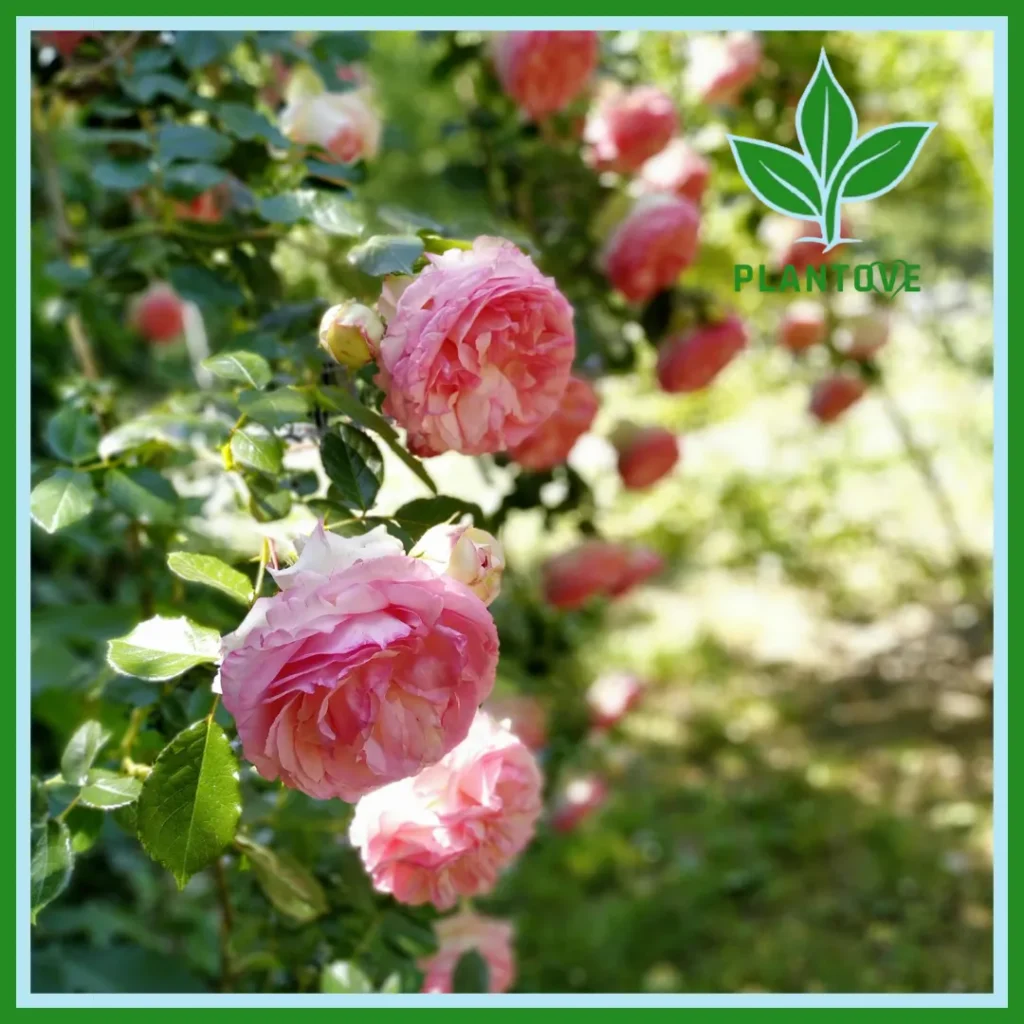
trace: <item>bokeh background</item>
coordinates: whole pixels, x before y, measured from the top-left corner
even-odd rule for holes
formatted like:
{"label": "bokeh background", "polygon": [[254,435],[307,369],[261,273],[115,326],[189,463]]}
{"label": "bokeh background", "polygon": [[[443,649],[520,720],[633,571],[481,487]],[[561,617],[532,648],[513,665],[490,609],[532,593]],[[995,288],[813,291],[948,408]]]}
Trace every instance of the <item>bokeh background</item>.
{"label": "bokeh background", "polygon": [[[683,282],[740,311],[751,328],[751,346],[706,392],[676,397],[658,390],[645,323],[624,313],[608,327],[598,306],[581,309],[596,352],[601,413],[569,458],[573,476],[551,478],[533,507],[510,510],[501,533],[513,572],[494,611],[503,639],[498,691],[535,696],[548,714],[544,766],[553,792],[571,776],[594,772],[607,783],[607,801],[568,834],[545,828],[481,908],[516,922],[519,992],[983,992],[992,986],[991,794],[992,668],[992,38],[985,33],[765,33],[763,68],[735,110],[700,107],[685,96],[686,33],[606,33],[602,72],[662,86],[685,110],[685,133],[714,165],[703,207],[701,256]],[[742,186],[725,141],[726,131],[794,145],[793,106],[824,47],[864,122],[932,119],[939,123],[907,181],[881,200],[852,209],[865,258],[920,263],[922,291],[894,299],[890,340],[875,360],[873,386],[839,422],[823,428],[806,413],[809,389],[831,362],[824,348],[795,359],[775,341],[786,297],[732,289],[732,264],[768,262],[764,211]],[[498,119],[481,99],[483,37],[474,34],[394,32],[336,38],[332,52],[354,55],[376,87],[385,125],[384,147],[360,185],[362,197],[456,226],[458,237],[501,232],[549,253],[590,239],[572,207],[578,158],[564,148],[540,158],[535,137],[521,142],[521,172],[527,181],[540,162],[567,190],[541,190],[530,215],[496,222],[488,147],[505,148],[514,118]],[[187,352],[151,351],[122,326],[122,266],[92,258],[89,282],[67,278],[45,206],[50,174],[59,175],[72,231],[95,230],[115,246],[128,225],[95,184],[97,103],[114,103],[106,91],[61,87],[62,59],[36,48],[35,97],[49,119],[43,151],[33,151],[33,407],[36,468],[47,465],[47,420],[81,383],[66,329],[69,302],[84,316],[112,402],[138,411],[169,393],[196,389]],[[192,614],[199,597],[160,589],[163,557],[144,533],[95,515],[52,537],[33,529],[33,760],[40,775],[51,771],[72,728],[90,714],[124,722],[136,707],[151,707],[153,720],[187,720],[193,696],[140,691],[104,667],[105,640],[128,632],[144,589]],[[182,894],[109,816],[68,888],[33,927],[33,987],[45,991],[199,991],[218,988],[220,939],[209,877],[197,875]],[[268,788],[246,810],[335,886],[331,918],[300,927],[270,910],[249,881],[235,902],[236,991],[312,990],[324,959],[358,958],[375,985],[417,950],[430,915],[403,916],[369,896],[343,845],[348,812]],[[663,575],[607,608],[560,616],[536,599],[536,567],[575,541],[581,519],[606,536],[648,543],[667,559]],[[243,565],[267,534],[285,547],[316,519],[303,503],[270,523],[238,510],[234,491],[198,461],[167,469],[184,504],[178,535]],[[305,303],[339,292],[337,240],[315,225],[295,225],[272,253],[284,302]],[[682,461],[669,478],[640,495],[621,489],[608,436],[623,418],[664,425],[681,436]],[[429,461],[440,490],[496,511],[515,486],[506,466],[449,454]],[[591,734],[581,694],[597,675],[615,668],[647,681],[643,702],[612,730]],[[212,65],[181,71],[214,100],[236,77],[261,88],[273,45],[227,44]],[[381,516],[424,492],[408,468],[386,450]],[[237,310],[212,300],[203,310],[211,348],[228,347]],[[285,464],[297,474],[317,469],[316,444],[292,443]],[[587,486],[586,508],[552,516],[579,479]],[[74,65],[106,59],[88,50]]]}

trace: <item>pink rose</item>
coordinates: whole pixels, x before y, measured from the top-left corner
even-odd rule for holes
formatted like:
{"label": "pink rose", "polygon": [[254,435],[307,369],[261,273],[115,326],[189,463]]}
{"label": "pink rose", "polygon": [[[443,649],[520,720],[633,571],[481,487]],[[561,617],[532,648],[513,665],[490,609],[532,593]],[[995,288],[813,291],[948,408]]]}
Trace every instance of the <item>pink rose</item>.
{"label": "pink rose", "polygon": [[501,581],[505,566],[504,550],[497,538],[485,531],[471,526],[443,524],[431,528],[425,532],[411,552],[412,556],[422,559],[439,573],[443,573],[465,585],[487,606],[500,594]]}
{"label": "pink rose", "polygon": [[688,199],[695,204],[700,204],[710,176],[710,164],[682,138],[675,138],[662,151],[646,161],[640,171],[640,179],[643,190],[651,192],[664,192]]}
{"label": "pink rose", "polygon": [[435,925],[439,948],[433,956],[420,961],[419,966],[426,973],[421,991],[425,993],[452,993],[454,972],[461,957],[472,950],[476,950],[487,964],[489,975],[488,990],[492,993],[504,992],[510,988],[515,978],[515,964],[512,946],[513,928],[511,923],[465,911],[439,921]]}
{"label": "pink rose", "polygon": [[325,532],[321,524],[305,544],[296,565],[273,573],[282,592],[257,601],[236,632],[223,638],[219,681],[225,707],[235,718],[245,755],[269,781],[279,777],[289,786],[319,799],[337,797],[350,802],[380,786],[411,775],[436,762],[465,738],[477,707],[493,687],[499,642],[490,612],[466,587],[403,553],[401,544],[379,527],[360,537],[344,538]]}
{"label": "pink rose", "polygon": [[629,214],[612,232],[602,254],[603,268],[611,283],[630,301],[641,302],[673,284],[682,272],[693,262],[697,251],[700,216],[696,206],[688,200],[664,194],[642,196]]}
{"label": "pink rose", "polygon": [[871,359],[888,341],[889,333],[889,321],[887,315],[880,311],[873,311],[845,319],[835,334],[836,347],[847,357],[859,360]]}
{"label": "pink rose", "polygon": [[280,114],[281,132],[296,144],[318,146],[337,162],[350,163],[375,156],[379,147],[381,132],[381,120],[373,108],[371,91],[368,87],[339,93],[322,92],[310,94],[301,92],[292,99]]}
{"label": "pink rose", "polygon": [[618,430],[613,440],[618,454],[618,470],[623,483],[627,489],[643,489],[653,485],[672,470],[679,458],[679,444],[675,434],[663,427],[634,427],[630,425]]}
{"label": "pink rose", "polygon": [[435,455],[452,449],[468,455],[499,452],[520,443],[554,412],[564,393],[575,351],[572,308],[551,279],[542,275],[530,258],[504,239],[478,237],[470,250],[451,249],[440,255],[429,255],[430,264],[399,294],[380,349],[380,384],[388,394],[383,409],[407,429],[410,449],[417,455]]}
{"label": "pink rose", "polygon": [[625,673],[611,673],[599,677],[587,691],[586,699],[591,712],[592,722],[596,728],[608,728],[618,723],[643,698],[644,684],[635,676]]}
{"label": "pink rose", "polygon": [[593,388],[587,381],[571,375],[556,410],[525,439],[509,449],[508,455],[525,468],[534,471],[543,471],[565,462],[576,442],[590,427],[599,407],[599,400]]}
{"label": "pink rose", "polygon": [[551,825],[556,831],[569,832],[574,830],[588,817],[606,802],[608,793],[607,787],[602,779],[594,775],[587,775],[570,780],[563,788],[556,802]]}
{"label": "pink rose", "polygon": [[350,830],[350,841],[357,848],[377,890],[391,894],[400,902],[416,905],[429,902],[442,911],[452,907],[460,896],[475,896],[492,890],[499,874],[530,841],[541,809],[541,774],[531,753],[518,738],[481,711],[476,717],[466,739],[437,764],[412,777],[400,780],[364,796],[358,803]]}
{"label": "pink rose", "polygon": [[779,326],[779,339],[782,345],[793,352],[802,351],[823,341],[827,332],[827,327],[825,311],[821,304],[810,300],[796,300],[787,309]]}
{"label": "pink rose", "polygon": [[144,338],[154,343],[164,343],[172,341],[179,337],[184,329],[185,304],[170,285],[162,282],[156,282],[132,302],[129,313],[129,322]]}
{"label": "pink rose", "polygon": [[484,704],[484,709],[495,721],[506,722],[513,733],[532,751],[542,750],[547,741],[547,715],[543,705],[536,698],[526,695],[508,694],[492,697]]}
{"label": "pink rose", "polygon": [[734,105],[743,91],[757,75],[762,61],[761,41],[750,32],[736,32],[720,36],[697,36],[692,39],[687,72],[687,79],[691,90],[697,94],[703,102],[711,104]]}
{"label": "pink rose", "polygon": [[618,86],[610,86],[588,115],[582,140],[590,146],[589,157],[596,167],[628,173],[639,169],[644,162],[662,150],[679,127],[679,119],[673,102],[666,93],[654,86],[640,86],[627,91]]}
{"label": "pink rose", "polygon": [[657,375],[662,388],[669,393],[692,392],[706,388],[747,344],[747,330],[742,320],[733,314],[716,323],[704,325],[686,333],[670,337],[661,344],[657,366]]}
{"label": "pink rose", "polygon": [[663,564],[661,557],[649,549],[593,539],[547,560],[542,567],[542,587],[546,601],[555,607],[570,610],[581,606],[593,597],[610,597],[623,595],[641,582],[661,571]]}
{"label": "pink rose", "polygon": [[597,63],[599,50],[599,38],[597,32],[579,31],[523,31],[497,34],[493,39],[492,52],[496,72],[503,89],[531,119],[537,120],[563,109],[584,89]]}
{"label": "pink rose", "polygon": [[813,388],[810,404],[810,413],[822,423],[832,423],[862,397],[866,389],[864,381],[859,377],[841,373],[818,382]]}

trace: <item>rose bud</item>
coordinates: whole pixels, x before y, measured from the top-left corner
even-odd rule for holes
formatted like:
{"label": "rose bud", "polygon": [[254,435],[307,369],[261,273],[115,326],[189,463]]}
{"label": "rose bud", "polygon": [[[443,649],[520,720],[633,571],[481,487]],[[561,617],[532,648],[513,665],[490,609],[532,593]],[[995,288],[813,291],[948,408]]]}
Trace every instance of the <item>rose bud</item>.
{"label": "rose bud", "polygon": [[586,699],[591,712],[592,725],[600,729],[608,728],[618,723],[643,698],[644,686],[641,680],[631,674],[621,673],[611,673],[599,677],[591,686],[587,692]]}
{"label": "rose bud", "polygon": [[349,301],[330,307],[322,317],[319,329],[319,343],[321,348],[338,363],[352,369],[358,369],[374,359],[380,342],[384,334],[384,326],[379,316],[370,308],[357,302]]}
{"label": "rose bud", "polygon": [[622,574],[610,592],[611,596],[621,596],[647,580],[661,573],[665,566],[663,558],[656,552],[644,546],[633,546],[626,550],[625,561]]}
{"label": "rose bud", "polygon": [[425,975],[421,991],[425,993],[452,993],[455,970],[462,956],[472,950],[476,950],[488,967],[488,992],[493,993],[506,992],[511,986],[515,977],[515,964],[512,946],[513,927],[510,923],[476,914],[470,911],[463,911],[435,923],[439,950],[432,956],[421,960],[418,965]]}
{"label": "rose bud", "polygon": [[697,207],[690,200],[663,194],[641,196],[627,216],[612,232],[600,257],[603,268],[612,285],[630,301],[643,302],[674,283],[682,271],[692,263],[697,252],[700,217]]}
{"label": "rose bud", "polygon": [[554,413],[524,440],[508,449],[509,456],[526,469],[533,471],[543,471],[565,462],[577,440],[590,428],[599,406],[599,400],[592,386],[586,381],[573,375],[569,380],[562,398]]}
{"label": "rose bud", "polygon": [[372,93],[368,87],[340,93],[321,92],[312,94],[299,89],[280,115],[281,132],[296,144],[320,146],[334,161],[347,164],[374,157],[378,151],[382,129],[381,122],[372,105]]}
{"label": "rose bud", "polygon": [[673,102],[666,93],[654,86],[641,86],[627,91],[616,85],[606,88],[603,95],[589,113],[584,130],[584,141],[589,147],[589,159],[597,168],[629,173],[638,170],[644,162],[662,150],[679,127],[679,119]]}
{"label": "rose bud", "polygon": [[216,189],[208,189],[187,202],[175,202],[174,207],[174,216],[180,220],[207,223],[218,223],[223,219],[222,206],[223,192]]}
{"label": "rose bud", "polygon": [[441,524],[427,530],[409,554],[425,561],[438,571],[467,586],[485,605],[489,605],[499,594],[505,563],[503,548],[497,539],[485,531],[474,527]]}
{"label": "rose bud", "polygon": [[700,204],[710,176],[710,164],[682,138],[675,138],[662,151],[645,162],[640,171],[640,182],[644,191],[669,193],[689,200],[695,204]]}
{"label": "rose bud", "polygon": [[506,722],[514,734],[532,751],[540,751],[547,743],[547,717],[544,707],[537,699],[530,696],[517,694],[507,694],[493,697],[485,703],[484,710],[499,722]]}
{"label": "rose bud", "polygon": [[657,366],[657,375],[662,388],[669,393],[693,392],[706,388],[747,344],[747,330],[742,320],[735,313],[718,322],[704,325],[686,333],[669,337],[661,344]]}
{"label": "rose bud", "polygon": [[679,458],[679,447],[677,437],[670,431],[661,427],[635,427],[631,424],[618,428],[612,440],[618,454],[618,471],[625,487],[629,489],[641,489],[651,486],[672,470]]}
{"label": "rose bud", "polygon": [[823,423],[831,423],[861,398],[867,387],[862,379],[848,374],[838,374],[818,382],[813,389],[810,404],[810,413]]}
{"label": "rose bud", "polygon": [[155,283],[133,301],[129,317],[130,324],[149,341],[156,343],[164,343],[174,340],[182,334],[184,323],[184,303],[170,285],[163,283]]}
{"label": "rose bud", "polygon": [[595,31],[522,31],[496,34],[492,42],[492,56],[497,76],[504,90],[528,117],[537,120],[563,109],[583,91],[597,63],[600,39]]}
{"label": "rose bud", "polygon": [[542,588],[546,601],[554,607],[569,610],[578,608],[595,596],[609,597],[622,595],[639,583],[660,572],[663,567],[662,558],[648,548],[592,539],[547,560],[542,567]]}
{"label": "rose bud", "polygon": [[846,320],[835,333],[836,347],[845,355],[856,360],[866,360],[871,358],[888,342],[889,332],[889,318],[881,311],[873,311]]}
{"label": "rose bud", "polygon": [[779,332],[779,342],[792,352],[802,351],[823,341],[827,332],[827,327],[825,310],[819,303],[808,300],[797,300],[788,307],[780,323]]}
{"label": "rose bud", "polygon": [[594,774],[573,779],[566,784],[556,804],[552,817],[552,827],[559,832],[572,832],[588,817],[606,802],[608,791],[605,782]]}
{"label": "rose bud", "polygon": [[720,36],[701,35],[692,38],[686,76],[690,91],[699,96],[702,101],[709,104],[734,105],[743,91],[757,75],[762,61],[762,49],[758,37],[748,32],[735,32]]}

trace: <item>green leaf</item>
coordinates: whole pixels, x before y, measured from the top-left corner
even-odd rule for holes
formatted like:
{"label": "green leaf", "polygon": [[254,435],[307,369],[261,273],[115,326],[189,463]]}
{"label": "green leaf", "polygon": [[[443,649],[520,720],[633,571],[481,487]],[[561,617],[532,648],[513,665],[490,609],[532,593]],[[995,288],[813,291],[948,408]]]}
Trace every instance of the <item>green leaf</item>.
{"label": "green leaf", "polygon": [[787,216],[805,218],[820,216],[822,203],[819,186],[811,169],[801,156],[790,150],[772,143],[729,135],[728,139],[739,170],[747,185],[758,199],[771,209]]}
{"label": "green leaf", "polygon": [[170,482],[158,472],[147,467],[137,469],[123,470],[113,469],[106,473],[106,492],[113,504],[137,521],[145,524],[166,525],[175,523],[178,512],[178,496]]}
{"label": "green leaf", "polygon": [[383,480],[383,463],[379,450],[369,437],[353,427],[342,424],[322,438],[320,450],[324,470],[338,492],[339,498],[349,506],[366,511],[371,508]]}
{"label": "green leaf", "polygon": [[233,840],[241,811],[238,763],[222,728],[216,722],[203,719],[183,730],[163,749],[143,785],[137,808],[138,834],[143,847],[152,858],[171,872],[182,889],[192,875],[214,861]]}
{"label": "green leaf", "polygon": [[153,181],[153,172],[146,162],[103,161],[92,165],[92,179],[103,188],[112,191],[134,192],[145,187]]}
{"label": "green leaf", "polygon": [[163,73],[148,73],[130,78],[124,82],[125,90],[140,103],[148,106],[159,96],[166,96],[183,102],[193,98],[191,92],[183,81],[169,74]]}
{"label": "green leaf", "polygon": [[203,360],[202,365],[212,373],[223,379],[242,383],[256,389],[262,389],[268,384],[272,376],[271,368],[263,357],[254,353],[242,351],[232,351],[219,353]]}
{"label": "green leaf", "polygon": [[183,450],[192,447],[217,448],[225,442],[230,429],[230,422],[192,414],[146,414],[123,424],[101,438],[98,451],[101,458],[108,459],[127,451],[132,451],[154,442],[176,449]]}
{"label": "green leaf", "polygon": [[796,114],[798,138],[820,183],[828,182],[833,172],[857,138],[858,122],[856,112],[851,101],[834,76],[823,48],[815,73],[801,97]]}
{"label": "green leaf", "polygon": [[366,994],[375,991],[369,979],[357,965],[349,961],[336,961],[323,967],[321,978],[321,992],[329,994]]}
{"label": "green leaf", "polygon": [[33,520],[48,533],[53,533],[85,517],[93,508],[97,496],[89,474],[65,469],[61,469],[35,486],[30,494],[30,511]]}
{"label": "green leaf", "polygon": [[292,856],[284,852],[275,852],[240,835],[236,840],[236,845],[244,851],[266,896],[278,910],[302,923],[308,923],[325,913],[327,909],[326,895],[316,878]]}
{"label": "green leaf", "polygon": [[71,848],[74,854],[82,854],[92,848],[98,838],[103,825],[103,814],[79,804],[72,808],[64,819],[71,835]]}
{"label": "green leaf", "polygon": [[241,39],[245,33],[234,32],[188,31],[176,33],[174,47],[183,63],[191,70],[202,68],[227,55]]}
{"label": "green leaf", "polygon": [[207,306],[238,308],[244,303],[244,296],[240,289],[232,282],[220,274],[198,265],[190,263],[171,267],[169,275],[174,289],[185,299]]}
{"label": "green leaf", "polygon": [[875,198],[895,188],[911,169],[922,146],[935,125],[931,123],[896,123],[879,128],[862,137],[843,161],[836,174],[833,190],[837,190],[839,202],[863,201]]}
{"label": "green leaf", "polygon": [[365,242],[351,249],[348,256],[350,262],[363,272],[376,277],[399,273],[404,274],[412,273],[415,261],[423,254],[424,244],[422,239],[414,235],[375,235]]}
{"label": "green leaf", "polygon": [[74,860],[69,829],[63,822],[52,819],[31,828],[31,862],[30,867],[31,889],[31,920],[34,925],[39,912],[62,892],[70,879]]}
{"label": "green leaf", "polygon": [[48,421],[46,435],[48,445],[57,457],[74,464],[82,463],[95,457],[99,440],[99,425],[96,417],[88,410],[72,406],[64,406]]}
{"label": "green leaf", "polygon": [[273,196],[257,198],[256,203],[256,208],[260,216],[268,222],[290,225],[302,220],[305,214],[303,206],[295,193],[281,193]]}
{"label": "green leaf", "polygon": [[293,505],[293,497],[289,490],[279,488],[276,484],[259,477],[251,477],[246,480],[249,490],[248,510],[258,522],[268,522],[283,518],[289,514]]}
{"label": "green leaf", "polygon": [[152,681],[171,680],[198,665],[217,662],[220,651],[220,637],[216,630],[201,626],[184,617],[172,618],[156,616],[139,624],[126,636],[108,641],[107,660],[111,667],[122,674]]}
{"label": "green leaf", "polygon": [[157,152],[162,162],[169,163],[179,160],[207,163],[218,163],[230,153],[233,147],[232,141],[209,127],[186,124],[162,124],[157,131]]}
{"label": "green leaf", "polygon": [[71,786],[81,786],[85,784],[90,769],[100,750],[110,738],[110,733],[97,721],[91,720],[82,724],[71,737],[62,755],[61,762],[61,773],[65,781]]}
{"label": "green leaf", "polygon": [[378,434],[388,446],[433,493],[437,494],[437,487],[423,464],[404,447],[395,429],[381,416],[363,404],[354,396],[342,388],[326,384],[318,389],[317,398],[320,405],[329,411],[347,415],[362,426]]}
{"label": "green leaf", "polygon": [[268,142],[282,149],[288,149],[291,145],[290,141],[261,113],[243,104],[237,103],[221,103],[215,108],[215,112],[227,131],[244,141],[257,139]]}
{"label": "green leaf", "polygon": [[489,966],[477,949],[471,949],[462,954],[455,967],[452,976],[452,993],[485,993],[489,991]]}
{"label": "green leaf", "polygon": [[99,810],[113,810],[133,803],[138,797],[142,788],[142,783],[139,779],[102,769],[92,769],[88,775],[88,784],[81,790],[80,801],[87,807]]}
{"label": "green leaf", "polygon": [[170,166],[164,173],[164,183],[171,189],[191,193],[197,193],[206,191],[215,187],[227,179],[228,175],[224,169],[211,164],[199,163],[183,163]]}
{"label": "green leaf", "polygon": [[295,388],[280,388],[271,392],[243,391],[238,396],[239,406],[248,417],[270,427],[280,426],[306,418],[309,410],[309,400],[303,392]]}
{"label": "green leaf", "polygon": [[177,576],[189,581],[202,584],[215,588],[245,605],[249,604],[253,596],[252,583],[246,575],[228,565],[216,557],[181,551],[169,553],[167,560],[168,566]]}
{"label": "green leaf", "polygon": [[282,441],[265,428],[253,422],[236,429],[231,439],[230,449],[234,461],[253,470],[271,475],[275,475],[281,471],[284,446]]}
{"label": "green leaf", "polygon": [[349,200],[333,192],[310,190],[296,192],[297,199],[303,211],[303,216],[322,230],[330,234],[351,237],[359,237],[363,230],[363,219],[357,207]]}
{"label": "green leaf", "polygon": [[441,495],[435,497],[415,499],[403,505],[392,516],[415,543],[432,526],[451,521],[455,517],[468,513],[472,516],[475,524],[483,523],[484,517],[479,506],[451,496]]}
{"label": "green leaf", "polygon": [[396,972],[388,976],[380,987],[379,992],[382,994],[400,994],[402,990],[401,975]]}
{"label": "green leaf", "polygon": [[49,797],[46,789],[36,776],[31,776],[30,823],[33,826],[44,823],[49,815]]}
{"label": "green leaf", "polygon": [[87,267],[73,265],[64,260],[54,260],[47,263],[44,267],[44,272],[49,279],[53,281],[63,290],[69,292],[79,289],[85,285],[92,277],[91,270]]}
{"label": "green leaf", "polygon": [[312,158],[308,158],[303,161],[307,171],[310,176],[346,186],[363,181],[365,173],[361,164],[341,164]]}

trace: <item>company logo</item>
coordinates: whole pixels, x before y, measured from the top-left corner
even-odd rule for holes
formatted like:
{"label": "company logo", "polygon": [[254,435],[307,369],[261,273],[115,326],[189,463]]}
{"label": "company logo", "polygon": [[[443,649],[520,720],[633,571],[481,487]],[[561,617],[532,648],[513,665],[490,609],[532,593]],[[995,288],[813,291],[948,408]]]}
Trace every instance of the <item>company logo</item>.
{"label": "company logo", "polygon": [[787,216],[819,224],[820,235],[802,237],[797,241],[819,243],[825,253],[841,244],[854,244],[861,240],[841,236],[841,209],[844,204],[870,201],[894,189],[910,170],[936,122],[901,122],[880,127],[858,138],[858,118],[852,103],[834,75],[823,48],[814,74],[800,100],[795,118],[801,153],[772,143],[731,135],[728,139],[740,173],[753,194],[770,209]]}

